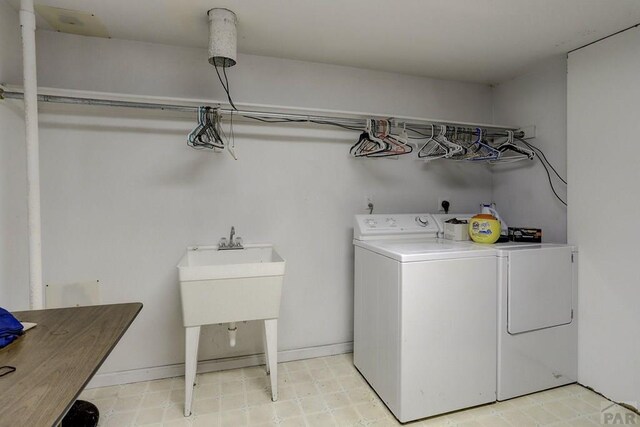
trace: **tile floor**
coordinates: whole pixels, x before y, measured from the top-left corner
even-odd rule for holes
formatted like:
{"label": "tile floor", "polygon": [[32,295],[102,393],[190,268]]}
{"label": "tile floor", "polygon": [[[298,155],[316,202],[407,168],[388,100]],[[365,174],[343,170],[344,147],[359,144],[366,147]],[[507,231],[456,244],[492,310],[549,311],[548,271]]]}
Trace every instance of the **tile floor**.
{"label": "tile floor", "polygon": [[[193,415],[187,418],[183,418],[184,381],[182,377],[86,390],[80,397],[97,405],[101,413],[100,426],[114,427],[137,426],[234,426],[395,426],[399,424],[353,366],[350,354],[283,363],[279,365],[279,401],[271,403],[267,376],[262,366],[198,375],[194,392]],[[572,385],[515,399],[406,424],[410,426],[456,426],[477,427],[508,426],[521,427],[541,425],[566,426],[595,426],[601,424],[601,408],[612,404],[599,395],[577,385]],[[629,413],[629,419],[640,425],[640,416],[614,404],[607,412],[624,415]]]}

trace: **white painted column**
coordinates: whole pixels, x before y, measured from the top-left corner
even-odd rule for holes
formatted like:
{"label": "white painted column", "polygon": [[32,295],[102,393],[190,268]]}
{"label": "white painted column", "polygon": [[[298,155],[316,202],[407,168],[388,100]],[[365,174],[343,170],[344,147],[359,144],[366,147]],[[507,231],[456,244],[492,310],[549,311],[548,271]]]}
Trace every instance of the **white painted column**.
{"label": "white painted column", "polygon": [[30,309],[40,309],[44,307],[44,298],[42,272],[41,230],[40,182],[39,169],[39,146],[38,123],[37,88],[36,48],[35,35],[36,26],[33,0],[21,0],[19,13],[22,38],[24,91],[25,125],[27,160],[28,204],[29,254],[30,279],[29,290]]}

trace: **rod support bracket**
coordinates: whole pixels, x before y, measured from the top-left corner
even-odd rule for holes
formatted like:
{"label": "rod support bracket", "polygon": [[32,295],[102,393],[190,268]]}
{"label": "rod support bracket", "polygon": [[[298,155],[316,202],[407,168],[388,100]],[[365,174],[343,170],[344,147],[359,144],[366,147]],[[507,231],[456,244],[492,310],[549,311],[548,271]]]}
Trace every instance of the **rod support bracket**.
{"label": "rod support bracket", "polygon": [[514,132],[514,136],[515,136],[522,139],[532,139],[536,137],[536,126],[534,125],[528,125],[530,126],[525,126],[518,129]]}

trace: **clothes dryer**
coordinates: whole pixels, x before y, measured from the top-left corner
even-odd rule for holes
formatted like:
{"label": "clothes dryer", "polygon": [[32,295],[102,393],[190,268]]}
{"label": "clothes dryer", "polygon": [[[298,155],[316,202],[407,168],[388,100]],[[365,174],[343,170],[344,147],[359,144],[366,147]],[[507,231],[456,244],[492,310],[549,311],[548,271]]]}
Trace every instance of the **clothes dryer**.
{"label": "clothes dryer", "polygon": [[[578,272],[577,268],[578,252],[576,247],[564,244],[507,242],[488,245],[479,244],[468,241],[471,246],[493,248],[496,257],[498,269],[497,376],[497,397],[500,401],[571,383],[577,382]],[[471,214],[432,214],[441,234],[444,229],[444,222],[451,218],[470,218]]]}

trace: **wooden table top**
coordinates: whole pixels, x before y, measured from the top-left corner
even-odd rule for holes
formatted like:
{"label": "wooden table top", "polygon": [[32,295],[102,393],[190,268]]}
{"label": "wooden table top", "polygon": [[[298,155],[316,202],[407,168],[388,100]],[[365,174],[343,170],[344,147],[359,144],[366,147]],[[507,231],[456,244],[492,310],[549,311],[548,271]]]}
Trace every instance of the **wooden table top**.
{"label": "wooden table top", "polygon": [[57,426],[66,413],[128,328],[142,308],[142,303],[117,304],[15,312],[11,313],[21,321],[39,324],[13,343],[0,350],[0,366],[8,365],[15,367],[16,371],[0,378],[0,426]]}

